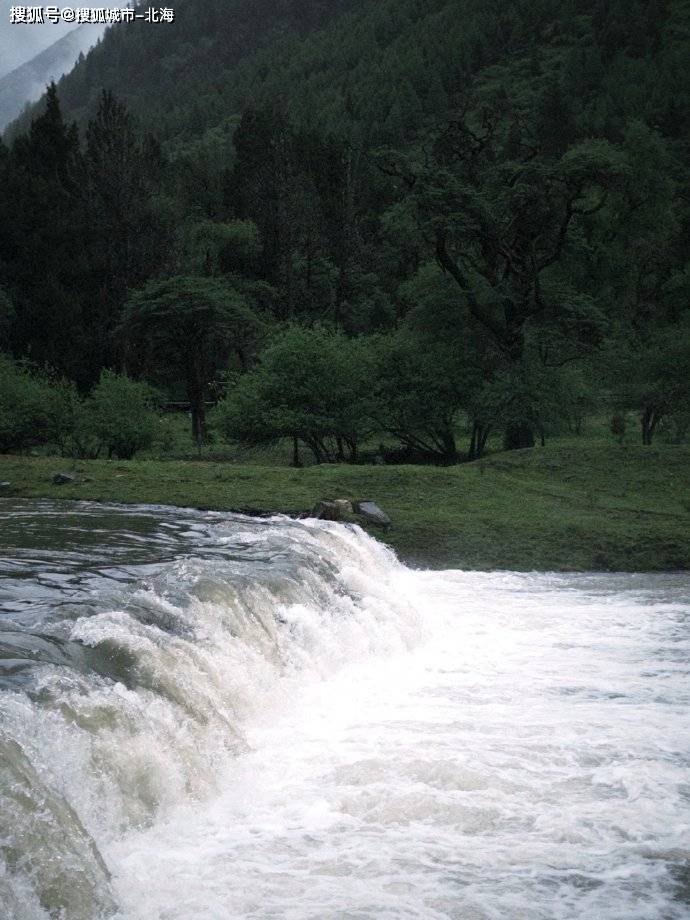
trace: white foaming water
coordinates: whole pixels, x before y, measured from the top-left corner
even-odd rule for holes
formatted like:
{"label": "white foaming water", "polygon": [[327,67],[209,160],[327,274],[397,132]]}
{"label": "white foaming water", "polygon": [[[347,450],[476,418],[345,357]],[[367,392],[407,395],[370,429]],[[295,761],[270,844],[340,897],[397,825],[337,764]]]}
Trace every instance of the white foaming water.
{"label": "white foaming water", "polygon": [[[331,525],[188,515],[182,526],[186,551],[163,561],[103,572],[75,597],[60,586],[63,606],[41,623],[41,634],[64,638],[72,666],[42,664],[28,685],[0,695],[0,740],[10,773],[0,783],[12,792],[4,809],[15,828],[0,839],[0,899],[12,918],[152,920],[369,920],[373,918],[569,918],[663,920],[690,916],[690,685],[688,681],[690,578],[685,576],[565,576],[411,572],[362,531]],[[15,628],[27,613],[18,607],[9,613]]]}

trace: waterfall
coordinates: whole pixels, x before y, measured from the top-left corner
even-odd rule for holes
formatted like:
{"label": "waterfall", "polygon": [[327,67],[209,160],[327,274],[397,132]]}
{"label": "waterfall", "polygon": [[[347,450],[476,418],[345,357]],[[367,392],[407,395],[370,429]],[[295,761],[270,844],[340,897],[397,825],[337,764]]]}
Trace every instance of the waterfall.
{"label": "waterfall", "polygon": [[[207,521],[194,521],[186,534],[185,552],[161,564],[100,570],[74,592],[62,586],[31,633],[28,660],[15,661],[16,680],[0,697],[0,814],[2,830],[0,889],[17,916],[44,916],[37,908],[17,908],[17,904],[46,904],[54,917],[61,910],[75,920],[110,916],[116,908],[99,842],[155,822],[181,802],[204,799],[218,792],[218,781],[228,761],[247,749],[244,724],[274,699],[293,692],[309,676],[328,676],[346,659],[389,653],[419,643],[425,626],[405,585],[410,576],[390,552],[358,529],[283,520],[265,521],[209,515]],[[12,631],[17,660],[28,638]],[[6,675],[15,659],[5,659]]]}
{"label": "waterfall", "polygon": [[0,914],[14,920],[289,920],[412,918],[672,918],[688,916],[690,866],[689,743],[690,576],[502,574],[411,571],[387,548],[355,526],[153,508],[46,502],[8,502],[0,509]]}

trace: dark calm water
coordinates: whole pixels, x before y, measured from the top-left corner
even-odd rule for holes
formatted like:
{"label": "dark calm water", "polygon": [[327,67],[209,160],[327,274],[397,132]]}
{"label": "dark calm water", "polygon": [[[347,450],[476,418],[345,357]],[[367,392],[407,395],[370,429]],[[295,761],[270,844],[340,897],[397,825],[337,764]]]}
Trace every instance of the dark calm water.
{"label": "dark calm water", "polygon": [[1,500],[0,505],[0,917],[12,920],[229,920],[367,920],[509,918],[664,920],[690,917],[690,576],[425,573],[404,569],[385,548],[355,528],[315,522],[265,521],[175,509]]}

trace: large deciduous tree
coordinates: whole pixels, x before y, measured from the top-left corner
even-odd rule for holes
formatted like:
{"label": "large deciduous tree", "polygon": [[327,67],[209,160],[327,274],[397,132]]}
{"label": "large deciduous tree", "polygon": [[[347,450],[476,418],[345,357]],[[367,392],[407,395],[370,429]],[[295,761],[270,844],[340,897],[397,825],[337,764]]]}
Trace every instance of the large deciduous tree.
{"label": "large deciduous tree", "polygon": [[203,277],[178,276],[150,282],[129,297],[120,331],[130,345],[143,347],[145,364],[150,367],[166,363],[184,382],[191,409],[193,437],[199,445],[206,437],[205,404],[209,385],[218,370],[226,364],[228,353],[233,352],[242,358],[254,347],[263,325],[249,297],[223,279]]}
{"label": "large deciduous tree", "polygon": [[238,381],[218,408],[217,421],[222,433],[230,439],[253,446],[289,437],[295,443],[293,461],[299,463],[298,441],[305,444],[317,462],[356,461],[361,438],[370,433],[373,427],[375,356],[363,340],[354,340],[322,327],[309,328],[293,325],[286,327],[276,334],[262,353],[257,367]]}
{"label": "large deciduous tree", "polygon": [[[554,155],[551,142],[543,152],[516,116],[512,121],[502,112],[476,106],[470,114],[461,114],[439,131],[424,154],[384,153],[380,168],[395,179],[405,197],[386,217],[388,229],[406,234],[417,232],[425,241],[445,273],[455,282],[462,315],[484,330],[513,371],[525,361],[528,331],[553,345],[555,337],[572,349],[575,343],[585,348],[595,345],[601,333],[601,315],[586,290],[580,290],[560,268],[581,244],[585,222],[602,209],[624,175],[628,166],[624,153],[605,140],[590,140],[573,145],[561,155]],[[532,444],[531,427],[527,418],[523,424],[516,422],[507,432],[506,443],[510,448]]]}

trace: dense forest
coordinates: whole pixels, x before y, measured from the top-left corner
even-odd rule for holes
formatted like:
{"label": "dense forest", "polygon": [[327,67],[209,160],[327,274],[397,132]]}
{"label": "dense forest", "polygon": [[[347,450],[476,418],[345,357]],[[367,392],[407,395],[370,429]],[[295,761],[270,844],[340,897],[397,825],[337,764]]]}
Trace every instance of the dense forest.
{"label": "dense forest", "polygon": [[173,25],[112,26],[97,47],[8,131],[0,155],[0,451],[51,445],[72,454],[130,456],[150,442],[155,402],[181,401],[191,407],[193,437],[201,444],[210,434],[248,445],[286,441],[294,461],[412,460],[447,464],[480,457],[497,433],[506,449],[527,447],[559,430],[579,431],[588,414],[605,414],[614,438],[634,423],[645,445],[660,435],[681,442],[690,430],[690,7],[685,0],[501,0],[493,5],[467,0],[184,0]]}

